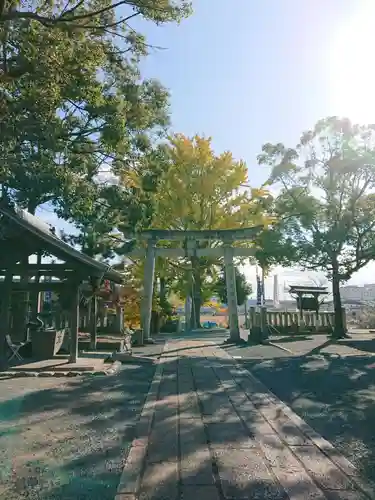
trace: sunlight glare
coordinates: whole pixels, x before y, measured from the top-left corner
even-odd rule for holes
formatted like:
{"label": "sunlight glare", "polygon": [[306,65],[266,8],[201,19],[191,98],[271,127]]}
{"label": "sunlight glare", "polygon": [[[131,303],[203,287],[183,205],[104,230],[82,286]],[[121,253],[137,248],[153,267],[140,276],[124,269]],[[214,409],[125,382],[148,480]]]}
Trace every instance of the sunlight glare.
{"label": "sunlight glare", "polygon": [[336,31],[329,55],[329,82],[331,103],[336,115],[346,116],[355,122],[364,123],[375,123],[375,75],[374,54],[375,4],[375,0],[359,0],[357,10],[351,18]]}

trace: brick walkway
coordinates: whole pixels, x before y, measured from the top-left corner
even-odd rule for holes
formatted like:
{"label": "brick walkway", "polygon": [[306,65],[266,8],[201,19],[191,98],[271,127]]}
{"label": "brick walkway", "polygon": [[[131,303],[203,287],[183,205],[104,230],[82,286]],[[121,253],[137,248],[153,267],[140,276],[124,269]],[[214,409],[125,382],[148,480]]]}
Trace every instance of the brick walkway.
{"label": "brick walkway", "polygon": [[209,342],[181,340],[169,342],[161,358],[137,427],[136,436],[124,466],[116,500],[178,500],[269,499],[316,500],[321,499],[360,500],[375,498],[375,492],[360,477],[356,469],[325,440],[271,393],[223,349]]}

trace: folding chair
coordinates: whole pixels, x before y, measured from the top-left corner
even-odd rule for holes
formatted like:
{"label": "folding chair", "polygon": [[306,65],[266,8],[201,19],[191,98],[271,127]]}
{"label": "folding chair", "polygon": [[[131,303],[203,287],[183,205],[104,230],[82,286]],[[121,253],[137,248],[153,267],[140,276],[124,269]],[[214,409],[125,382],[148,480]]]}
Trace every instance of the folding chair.
{"label": "folding chair", "polygon": [[9,334],[7,334],[6,337],[6,342],[8,347],[11,351],[12,353],[10,357],[9,356],[8,361],[10,361],[14,358],[18,359],[20,361],[24,360],[23,359],[21,355],[19,353],[20,348],[24,346],[25,342],[14,344]]}

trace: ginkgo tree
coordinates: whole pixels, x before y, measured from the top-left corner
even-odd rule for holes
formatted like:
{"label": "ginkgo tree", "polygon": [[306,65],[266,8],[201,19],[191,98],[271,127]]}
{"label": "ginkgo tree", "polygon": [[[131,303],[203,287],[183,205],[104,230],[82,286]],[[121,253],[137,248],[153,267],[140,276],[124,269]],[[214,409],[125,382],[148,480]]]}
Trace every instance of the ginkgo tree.
{"label": "ginkgo tree", "polygon": [[[176,134],[169,138],[169,165],[160,178],[154,200],[154,214],[152,220],[152,227],[157,228],[183,230],[230,229],[262,225],[266,225],[269,221],[265,203],[269,195],[265,190],[248,188],[248,170],[245,162],[235,160],[232,154],[227,151],[217,155],[213,149],[210,138],[197,136],[187,137],[181,134]],[[174,266],[173,273],[177,280],[180,296],[191,295],[193,300],[191,327],[199,327],[200,309],[203,302],[202,292],[209,290],[213,286],[222,263],[219,258],[205,257],[191,257],[189,262],[185,259],[170,264]],[[209,242],[197,242],[200,248],[221,245],[217,240]]]}
{"label": "ginkgo tree", "polygon": [[281,144],[265,144],[258,158],[259,163],[273,167],[269,182],[279,188],[279,193],[274,202],[274,209],[279,218],[279,225],[276,229],[288,244],[283,248],[277,245],[267,247],[267,258],[298,263],[306,269],[323,271],[332,282],[332,287],[335,317],[334,337],[345,336],[340,293],[340,284],[351,278],[353,274],[375,258],[375,125],[363,126],[353,124],[347,119],[329,117],[318,122],[313,129],[303,134],[296,148],[288,148]]}

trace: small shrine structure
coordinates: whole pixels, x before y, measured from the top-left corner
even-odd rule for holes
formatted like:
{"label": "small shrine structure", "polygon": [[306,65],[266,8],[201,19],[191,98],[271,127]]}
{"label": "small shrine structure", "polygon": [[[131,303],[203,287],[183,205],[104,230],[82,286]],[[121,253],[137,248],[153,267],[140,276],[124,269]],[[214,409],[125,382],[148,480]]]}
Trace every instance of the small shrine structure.
{"label": "small shrine structure", "polygon": [[[104,279],[119,284],[123,281],[122,275],[110,266],[87,256],[64,242],[58,237],[54,228],[37,217],[1,198],[0,203],[0,336],[0,365],[7,365],[7,339],[11,333],[10,325],[12,320],[14,329],[25,336],[29,315],[37,317],[40,292],[46,291],[59,293],[62,310],[68,315],[69,333],[69,362],[76,363],[78,356],[78,334],[82,284],[89,284],[88,298],[96,296]],[[95,349],[96,341],[96,310],[93,306],[91,329],[91,345]],[[32,342],[44,342],[47,338],[49,330],[39,331]],[[17,300],[13,299],[17,291]]]}
{"label": "small shrine structure", "polygon": [[289,294],[296,299],[296,303],[301,319],[303,318],[303,311],[315,311],[318,315],[320,306],[319,297],[321,296],[328,295],[327,287],[302,286],[296,285],[291,285],[289,289]]}

